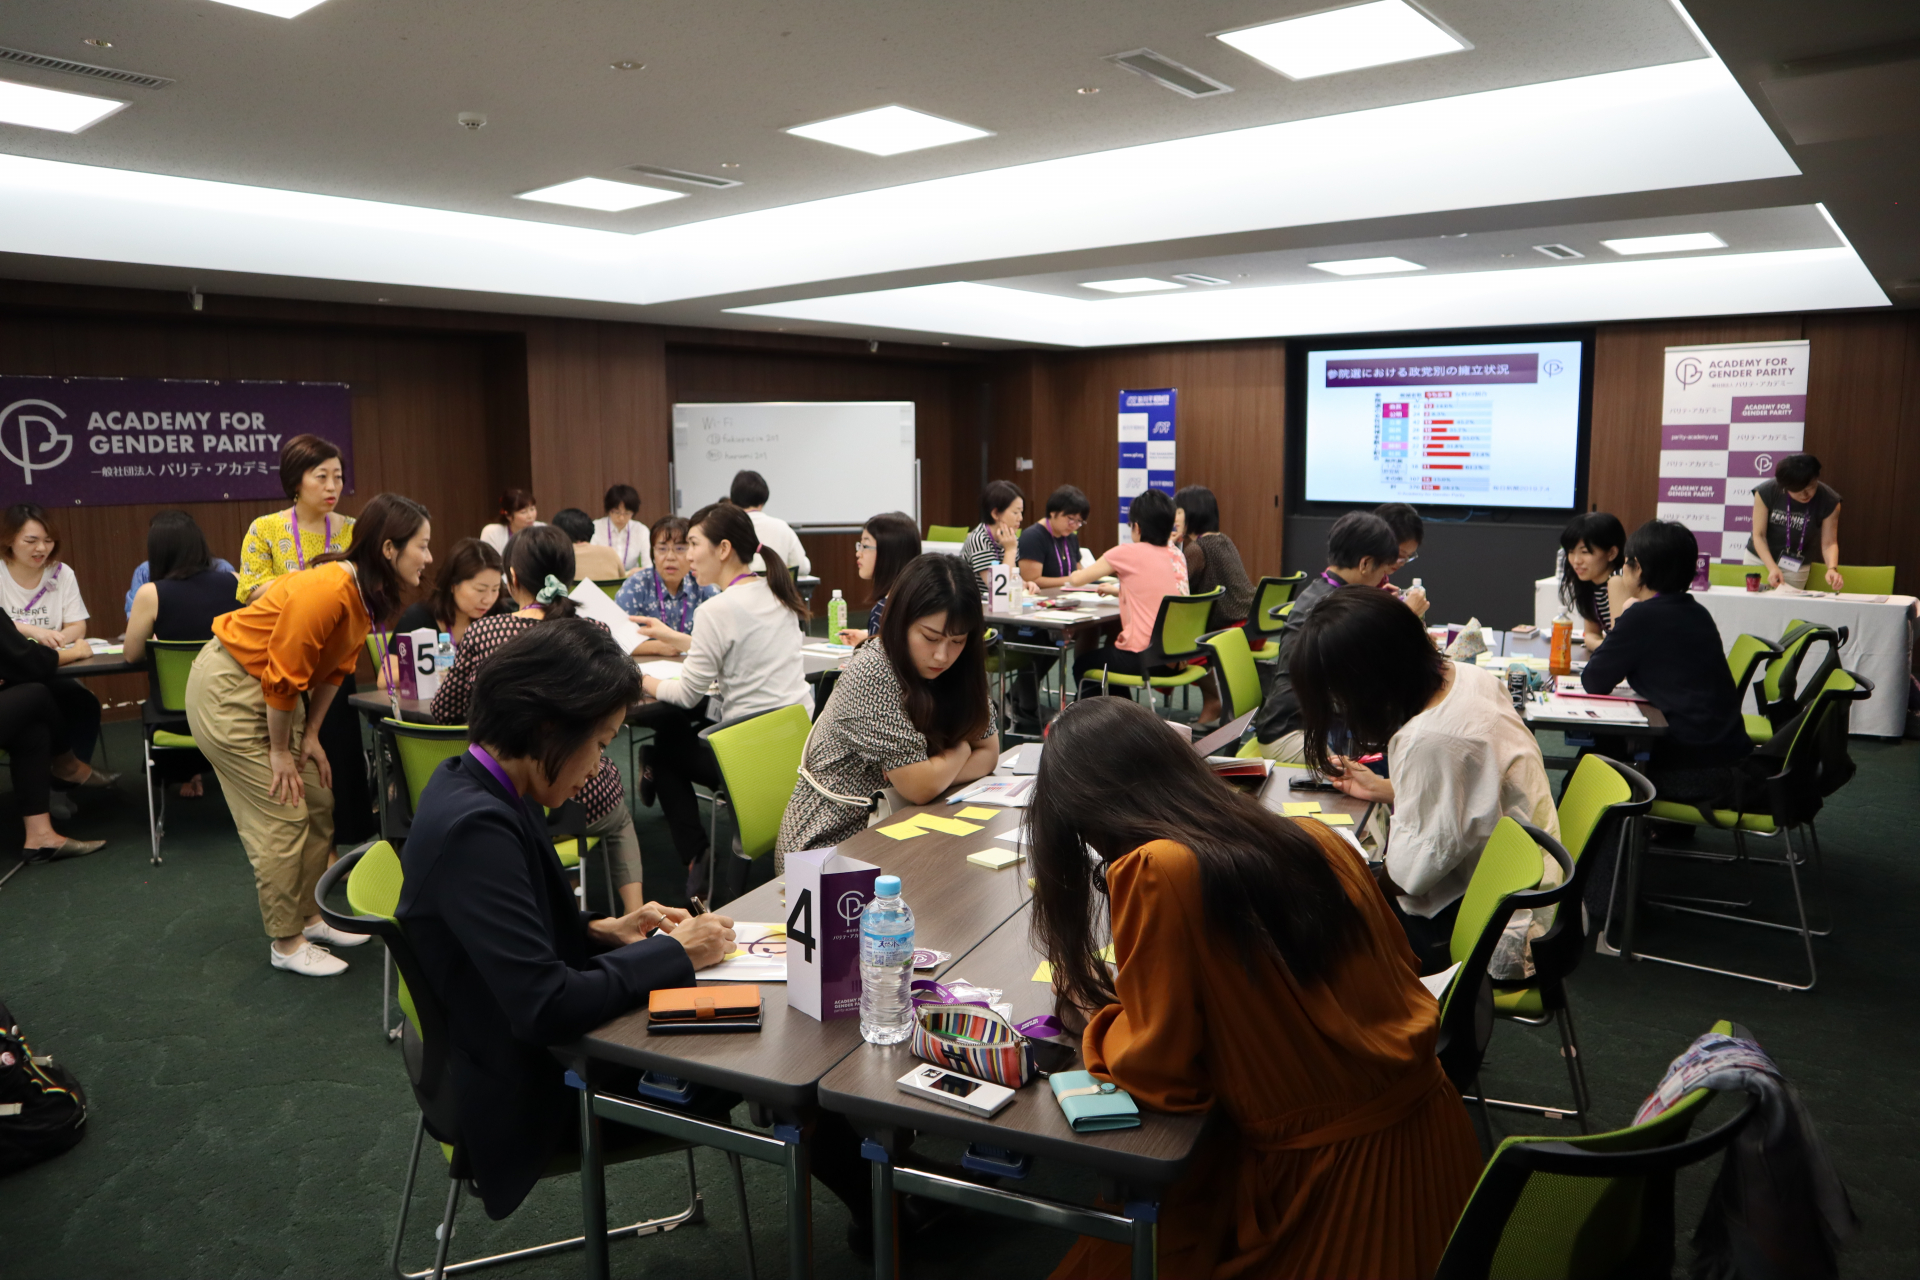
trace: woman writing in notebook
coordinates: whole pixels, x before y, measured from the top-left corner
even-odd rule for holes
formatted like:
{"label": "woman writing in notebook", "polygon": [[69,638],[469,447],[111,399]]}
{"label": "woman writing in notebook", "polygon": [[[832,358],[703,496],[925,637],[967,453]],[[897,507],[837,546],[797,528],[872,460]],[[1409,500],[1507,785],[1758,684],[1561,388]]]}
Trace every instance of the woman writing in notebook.
{"label": "woman writing in notebook", "polygon": [[[1419,980],[1404,936],[1354,848],[1315,821],[1283,818],[1227,786],[1149,710],[1123,700],[1095,698],[1075,702],[1054,722],[1027,814],[1035,937],[1051,964],[1061,1014],[1086,1023],[1082,1047],[1087,1070],[1127,1091],[1145,1109],[1184,1114],[1225,1113],[1161,1203],[1157,1266],[1162,1276],[1430,1276],[1482,1165],[1479,1147],[1461,1100],[1434,1057],[1440,1010]],[[1059,1280],[1127,1274],[1127,1247],[1083,1237],[1053,1274]],[[1102,959],[1102,915],[1110,916],[1114,967]]]}

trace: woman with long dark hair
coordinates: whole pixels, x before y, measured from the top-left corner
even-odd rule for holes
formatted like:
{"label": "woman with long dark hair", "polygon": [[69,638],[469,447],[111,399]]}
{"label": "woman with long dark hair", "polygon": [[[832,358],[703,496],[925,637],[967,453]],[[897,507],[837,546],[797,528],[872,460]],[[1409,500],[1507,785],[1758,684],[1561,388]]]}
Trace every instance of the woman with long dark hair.
{"label": "woman with long dark hair", "polygon": [[921,554],[921,538],[918,524],[903,513],[891,512],[871,517],[864,525],[855,547],[857,573],[860,578],[870,583],[870,606],[866,628],[846,628],[835,637],[841,644],[858,645],[879,631],[890,591],[896,579],[908,563]]}
{"label": "woman with long dark hair", "polygon": [[[1348,796],[1389,805],[1393,814],[1381,881],[1427,973],[1445,968],[1455,918],[1483,847],[1503,815],[1533,825],[1558,839],[1558,820],[1539,745],[1516,711],[1503,681],[1476,665],[1450,661],[1436,650],[1419,617],[1388,592],[1340,590],[1328,595],[1310,614],[1290,649],[1289,670],[1302,713],[1305,760]],[[1551,922],[1517,911],[1491,967],[1497,976],[1526,974],[1525,942]],[[1385,751],[1389,773],[1378,775],[1352,757],[1373,749]],[[1542,855],[1543,888],[1558,883],[1558,865]],[[1335,726],[1342,726],[1350,746],[1336,754]]]}
{"label": "woman with long dark hair", "polygon": [[1563,563],[1559,595],[1564,606],[1574,609],[1582,621],[1585,641],[1589,654],[1601,644],[1626,606],[1632,602],[1632,595],[1619,580],[1626,537],[1621,521],[1610,513],[1591,512],[1576,516],[1560,534]]}
{"label": "woman with long dark hair", "polygon": [[350,549],[323,555],[309,568],[276,577],[255,602],[213,620],[213,637],[195,660],[187,685],[186,712],[197,745],[212,764],[254,870],[272,966],[308,976],[334,976],[348,966],[318,943],[358,946],[366,936],[337,934],[318,917],[313,891],[334,849],[334,773],[318,736],[343,682],[354,671],[366,635],[394,615],[402,589],[415,587],[431,560],[429,512],[407,497],[381,493],[362,511]]}
{"label": "woman with long dark hair", "polygon": [[991,773],[999,757],[999,742],[987,688],[983,619],[976,579],[958,558],[934,553],[911,560],[895,582],[878,637],[866,641],[846,663],[806,744],[799,776],[776,843],[776,871],[783,871],[787,852],[836,845],[865,827],[872,794],[891,784],[909,804],[929,804],[950,786]]}
{"label": "woman with long dark hair", "polygon": [[[1027,814],[1035,941],[1049,959],[1062,1014],[1088,1018],[1082,1048],[1088,1071],[1125,1089],[1147,1110],[1225,1113],[1187,1175],[1161,1202],[1158,1263],[1162,1275],[1398,1276],[1431,1275],[1481,1166],[1479,1147],[1462,1104],[1435,1059],[1439,1008],[1417,978],[1405,938],[1354,849],[1318,822],[1283,818],[1225,784],[1147,709],[1124,700],[1097,698],[1075,702],[1054,722]],[[1083,1238],[1053,1275],[1078,1278],[1126,1274],[1125,1246]],[[1100,917],[1110,919],[1115,968],[1101,958]]]}
{"label": "woman with long dark hair", "polygon": [[[689,564],[698,581],[720,592],[697,610],[690,634],[683,634],[655,618],[638,618],[648,636],[687,654],[681,676],[663,680],[643,674],[644,692],[683,714],[664,714],[652,720],[656,738],[643,757],[682,861],[689,866],[688,897],[704,898],[707,888],[706,836],[692,784],[718,786],[721,780],[716,759],[696,731],[706,723],[748,717],[805,701],[808,695],[801,646],[808,610],[777,551],[760,543],[748,511],[728,501],[702,508],[689,519]],[[748,568],[757,551],[764,563],[764,575]]]}
{"label": "woman with long dark hair", "polygon": [[[147,537],[147,580],[135,590],[123,643],[125,660],[137,664],[145,661],[147,640],[189,641],[210,639],[214,619],[238,608],[236,573],[216,566],[201,530],[188,512],[162,511],[151,520]],[[196,798],[204,794],[201,772],[206,760],[197,752],[169,752],[154,760],[154,769],[169,780],[179,780],[181,798]],[[157,697],[157,674],[149,670],[150,690]]]}

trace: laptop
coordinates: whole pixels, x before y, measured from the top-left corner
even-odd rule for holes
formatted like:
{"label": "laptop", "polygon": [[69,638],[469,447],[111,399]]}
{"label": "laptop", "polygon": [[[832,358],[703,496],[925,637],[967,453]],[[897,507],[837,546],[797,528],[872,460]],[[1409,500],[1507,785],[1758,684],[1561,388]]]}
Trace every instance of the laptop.
{"label": "laptop", "polygon": [[1206,736],[1193,742],[1194,749],[1204,758],[1212,756],[1216,752],[1236,745],[1238,740],[1257,712],[1255,707]]}

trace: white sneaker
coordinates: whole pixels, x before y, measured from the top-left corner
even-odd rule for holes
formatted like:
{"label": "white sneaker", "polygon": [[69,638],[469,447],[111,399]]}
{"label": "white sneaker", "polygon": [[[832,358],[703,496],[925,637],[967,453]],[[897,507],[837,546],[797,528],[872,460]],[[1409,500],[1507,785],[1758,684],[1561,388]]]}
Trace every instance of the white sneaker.
{"label": "white sneaker", "polygon": [[328,948],[304,940],[301,947],[290,955],[284,955],[270,944],[270,961],[273,967],[306,976],[322,977],[335,976],[346,971],[348,967],[346,962],[332,955]]}
{"label": "white sneaker", "polygon": [[303,936],[311,942],[327,944],[332,947],[350,948],[362,945],[370,940],[370,935],[344,933],[333,928],[323,920],[303,928]]}

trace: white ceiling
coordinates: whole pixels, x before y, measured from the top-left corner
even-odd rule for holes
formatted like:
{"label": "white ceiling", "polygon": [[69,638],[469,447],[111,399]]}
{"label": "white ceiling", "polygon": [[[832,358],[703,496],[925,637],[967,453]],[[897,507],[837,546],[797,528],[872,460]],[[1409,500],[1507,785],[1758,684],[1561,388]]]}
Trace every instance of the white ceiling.
{"label": "white ceiling", "polygon": [[[1127,336],[1011,314],[998,328],[918,305],[847,305],[909,291],[1018,277],[997,290],[1037,306],[1051,290],[1033,280],[1205,269],[1223,251],[1395,242],[1485,222],[1489,209],[1513,226],[1607,227],[1809,202],[1797,166],[1729,73],[1666,0],[1437,0],[1425,7],[1473,43],[1470,51],[1293,83],[1208,34],[1324,7],[1299,0],[1124,4],[656,4],[330,0],[292,22],[201,0],[15,0],[0,11],[0,45],[172,77],[160,91],[109,89],[92,80],[0,64],[0,78],[124,97],[132,104],[76,137],[0,125],[0,269],[11,275],[820,331],[908,333],[974,343],[1163,340],[1195,326],[1165,318],[1196,306],[1136,308]],[[1645,298],[1669,275],[1696,312],[1885,304],[1844,237],[1768,276],[1652,261],[1618,276]],[[895,102],[991,130],[994,137],[885,159],[795,138],[786,126]],[[633,163],[735,177],[744,184],[614,215],[514,200],[516,192],[587,175],[654,182],[623,170]],[[1314,330],[1300,308],[1348,311],[1324,291],[1385,281],[1320,285],[1283,309],[1291,330],[1259,308],[1213,301],[1224,336]],[[1236,91],[1191,101],[1102,60],[1148,46]],[[1538,310],[1500,284],[1460,315]],[[1612,315],[1621,305],[1610,293],[1570,320]],[[1475,267],[1450,269],[1454,289],[1482,290]],[[488,124],[470,133],[454,122],[477,110]]]}

